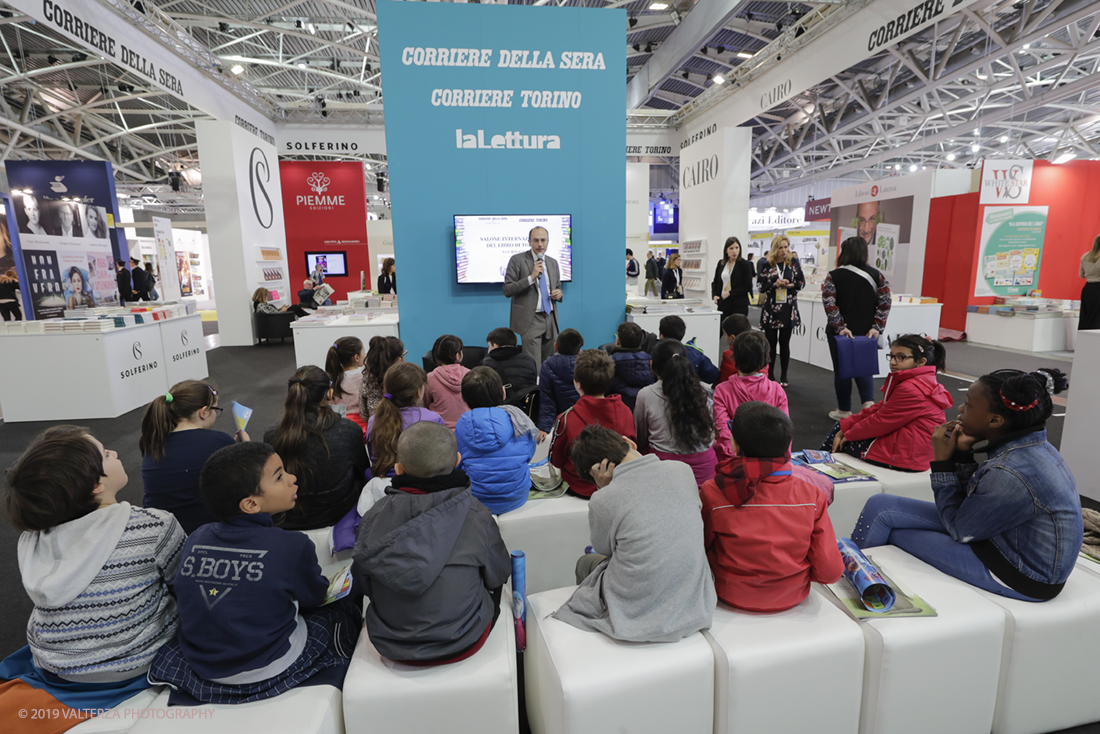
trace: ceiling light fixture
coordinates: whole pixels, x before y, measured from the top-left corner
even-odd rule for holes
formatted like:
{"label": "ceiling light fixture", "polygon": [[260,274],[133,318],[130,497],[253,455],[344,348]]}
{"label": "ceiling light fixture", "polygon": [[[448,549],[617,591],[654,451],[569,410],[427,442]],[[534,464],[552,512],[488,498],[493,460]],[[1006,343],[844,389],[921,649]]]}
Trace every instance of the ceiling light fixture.
{"label": "ceiling light fixture", "polygon": [[910,173],[915,172],[918,170],[918,166],[915,164],[911,164],[909,168]]}
{"label": "ceiling light fixture", "polygon": [[665,10],[669,7],[668,3],[660,2],[652,2],[649,7],[650,10],[659,11]]}
{"label": "ceiling light fixture", "polygon": [[750,59],[755,55],[744,51],[736,52],[736,57],[743,59]]}
{"label": "ceiling light fixture", "polygon": [[1077,157],[1077,154],[1071,151],[1062,154],[1053,160],[1053,164],[1062,164],[1074,159]]}
{"label": "ceiling light fixture", "polygon": [[1002,135],[999,140],[1001,144],[1007,143],[1009,139],[1007,135]]}
{"label": "ceiling light fixture", "polygon": [[722,84],[726,81],[724,77],[720,74],[713,76],[713,82],[718,85]]}
{"label": "ceiling light fixture", "polygon": [[954,161],[956,159],[956,155],[953,153],[949,153],[946,157],[946,158],[950,163],[950,161]]}
{"label": "ceiling light fixture", "polygon": [[316,35],[316,30],[313,24],[310,21],[307,26],[308,31],[312,34]]}
{"label": "ceiling light fixture", "polygon": [[240,75],[244,71],[244,67],[238,63],[231,66],[231,72],[236,75]]}
{"label": "ceiling light fixture", "polygon": [[901,169],[901,165],[899,164],[895,164],[894,169],[896,171],[900,171]]}
{"label": "ceiling light fixture", "polygon": [[980,148],[979,144],[975,143],[971,146],[971,152],[975,153],[979,153]]}
{"label": "ceiling light fixture", "polygon": [[303,69],[307,68],[307,63],[304,61],[300,61],[296,63],[298,67]]}

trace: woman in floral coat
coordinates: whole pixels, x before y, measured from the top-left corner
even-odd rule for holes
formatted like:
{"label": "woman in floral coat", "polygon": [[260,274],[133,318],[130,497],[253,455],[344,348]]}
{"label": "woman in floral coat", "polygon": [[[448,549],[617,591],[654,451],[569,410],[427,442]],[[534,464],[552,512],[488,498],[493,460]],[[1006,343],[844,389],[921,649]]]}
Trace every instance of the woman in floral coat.
{"label": "woman in floral coat", "polygon": [[[791,252],[789,238],[780,234],[772,240],[770,251],[759,267],[757,279],[759,292],[764,295],[760,325],[770,343],[770,376],[784,387],[788,386],[788,370],[790,359],[790,340],[793,329],[801,324],[797,303],[796,295],[806,284],[797,256]],[[776,360],[777,350],[780,356],[781,375],[777,379]]]}

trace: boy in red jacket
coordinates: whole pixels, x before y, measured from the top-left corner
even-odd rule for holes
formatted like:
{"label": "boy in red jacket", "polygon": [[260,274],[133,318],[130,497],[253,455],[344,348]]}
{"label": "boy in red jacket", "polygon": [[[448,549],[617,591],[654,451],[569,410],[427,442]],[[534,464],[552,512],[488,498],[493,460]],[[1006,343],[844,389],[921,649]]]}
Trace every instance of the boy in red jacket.
{"label": "boy in red jacket", "polygon": [[725,382],[732,376],[738,373],[732,350],[734,340],[739,334],[751,330],[751,325],[747,317],[741,314],[733,314],[722,320],[721,329],[730,347],[722,353],[720,365],[719,385]]}
{"label": "boy in red jacket", "polygon": [[603,350],[592,349],[581,352],[577,358],[574,369],[574,386],[581,397],[573,406],[557,417],[554,426],[554,437],[550,448],[549,459],[551,465],[560,469],[564,480],[572,494],[588,499],[599,488],[592,482],[581,478],[574,466],[570,453],[573,442],[587,425],[598,424],[632,440],[636,437],[633,414],[618,395],[605,396],[615,376],[615,361]]}
{"label": "boy in red jacket", "polygon": [[827,499],[815,486],[793,474],[788,452],[793,433],[791,421],[781,410],[755,400],[739,405],[731,422],[734,457],[719,464],[716,476],[701,487],[705,548],[719,599],[732,607],[755,612],[781,611],[795,606],[808,596],[811,582],[832,583],[840,579],[844,566],[826,507]]}

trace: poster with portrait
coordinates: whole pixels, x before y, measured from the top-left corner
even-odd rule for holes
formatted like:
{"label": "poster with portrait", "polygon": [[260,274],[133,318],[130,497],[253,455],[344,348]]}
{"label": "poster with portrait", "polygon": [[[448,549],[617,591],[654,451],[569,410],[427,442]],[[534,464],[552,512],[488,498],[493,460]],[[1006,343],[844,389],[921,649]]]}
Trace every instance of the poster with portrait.
{"label": "poster with portrait", "polygon": [[[113,261],[128,255],[124,233],[114,228],[117,212],[112,169],[109,163],[85,161],[8,161],[5,166],[12,193],[12,207],[19,236],[12,256],[23,269],[20,285],[28,318],[38,319],[59,316],[65,308],[118,302],[117,288],[114,284]],[[104,269],[97,266],[100,260],[108,266]],[[113,284],[108,285],[107,272]]]}
{"label": "poster with portrait", "polygon": [[182,296],[189,296],[193,295],[193,289],[190,260],[187,252],[180,251],[175,253],[177,274],[180,286],[180,291]]}
{"label": "poster with portrait", "polygon": [[30,293],[30,300],[36,319],[62,317],[66,304],[57,253],[53,250],[23,250],[26,275],[25,284]]}
{"label": "poster with portrait", "polygon": [[7,207],[3,200],[0,200],[0,276],[8,272],[8,271],[16,268],[16,263],[14,253],[14,246],[8,224]]}
{"label": "poster with portrait", "polygon": [[979,267],[976,275],[975,296],[1018,296],[1038,287],[1048,208],[1044,206],[987,206],[984,211],[981,230]]}
{"label": "poster with portrait", "polygon": [[868,264],[882,272],[892,283],[905,283],[907,274],[914,204],[914,196],[905,196],[891,199],[874,199],[858,203],[831,207],[831,231],[836,234],[836,241],[829,244],[838,255],[841,242],[853,234],[861,237],[868,244]]}

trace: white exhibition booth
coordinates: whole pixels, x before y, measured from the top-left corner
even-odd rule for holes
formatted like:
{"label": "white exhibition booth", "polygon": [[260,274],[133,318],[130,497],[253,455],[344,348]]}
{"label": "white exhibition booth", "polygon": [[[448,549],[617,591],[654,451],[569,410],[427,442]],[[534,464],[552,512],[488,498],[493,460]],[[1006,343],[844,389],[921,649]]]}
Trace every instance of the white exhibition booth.
{"label": "white exhibition booth", "polygon": [[1034,314],[1025,312],[1007,314],[968,312],[966,320],[967,340],[971,343],[1021,351],[1037,352],[1061,351],[1074,348],[1073,340],[1079,321],[1078,312],[1043,312]]}
{"label": "white exhibition booth", "polygon": [[1065,418],[1059,451],[1067,463],[1077,481],[1077,488],[1082,495],[1100,501],[1100,451],[1097,451],[1095,437],[1097,418],[1100,413],[1100,389],[1095,381],[1088,379],[1100,359],[1100,330],[1077,331],[1073,365],[1073,376],[1077,378],[1072,383],[1066,398]]}
{"label": "white exhibition booth", "polygon": [[392,309],[384,309],[389,313],[382,313],[365,322],[353,322],[354,316],[341,316],[326,324],[317,324],[299,321],[291,324],[295,349],[296,366],[300,368],[304,366],[315,365],[324,368],[327,352],[336,340],[342,337],[358,337],[366,347],[373,336],[390,336],[399,337],[399,315]]}
{"label": "white exhibition booth", "polygon": [[0,333],[0,349],[18,358],[0,360],[0,404],[5,422],[18,422],[114,418],[145,405],[168,390],[171,385],[186,379],[203,379],[209,376],[200,316],[196,314],[96,333]]}

